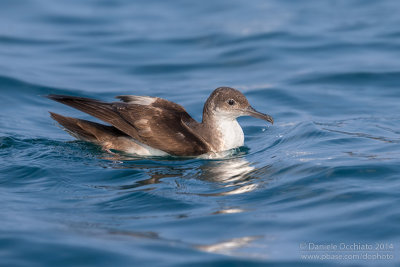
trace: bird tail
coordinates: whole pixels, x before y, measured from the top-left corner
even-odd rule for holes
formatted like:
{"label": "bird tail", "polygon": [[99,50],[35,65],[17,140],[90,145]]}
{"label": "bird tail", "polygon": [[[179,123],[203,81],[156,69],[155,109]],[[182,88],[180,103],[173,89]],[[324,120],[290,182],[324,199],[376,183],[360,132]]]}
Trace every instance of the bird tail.
{"label": "bird tail", "polygon": [[70,134],[76,138],[79,139],[99,144],[109,141],[122,136],[126,137],[128,136],[113,126],[109,126],[85,120],[68,117],[63,116],[52,112],[50,112],[50,116],[56,121]]}

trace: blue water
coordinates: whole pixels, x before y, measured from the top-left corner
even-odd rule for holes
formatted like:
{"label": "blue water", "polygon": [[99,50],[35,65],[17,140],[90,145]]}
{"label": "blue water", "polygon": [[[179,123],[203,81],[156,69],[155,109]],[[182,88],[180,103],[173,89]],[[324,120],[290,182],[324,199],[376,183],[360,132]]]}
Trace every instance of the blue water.
{"label": "blue water", "polygon": [[[242,0],[186,1],[88,1],[2,0],[0,7],[0,266],[162,266],[253,265],[278,264],[285,266],[319,264],[397,265],[400,258],[400,56],[400,3],[396,1],[246,1]],[[195,119],[201,120],[202,105],[212,90],[220,86],[231,86],[243,91],[255,108],[274,117],[274,126],[253,118],[240,118],[246,136],[245,146],[230,157],[221,160],[115,157],[88,143],[77,141],[56,126],[49,116],[48,111],[86,119],[90,116],[42,97],[49,93],[85,96],[111,101],[115,95],[130,94],[159,96],[182,104]],[[303,258],[315,244],[351,245],[355,243],[374,246],[372,251],[332,251],[335,255],[388,254],[389,259],[311,260]],[[327,256],[331,251],[318,250],[311,253]]]}

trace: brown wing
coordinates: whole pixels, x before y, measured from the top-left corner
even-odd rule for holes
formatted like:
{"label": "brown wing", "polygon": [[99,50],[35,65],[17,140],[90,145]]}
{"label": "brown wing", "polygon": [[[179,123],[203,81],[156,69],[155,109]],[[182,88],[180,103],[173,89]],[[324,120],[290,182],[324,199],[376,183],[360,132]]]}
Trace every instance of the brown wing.
{"label": "brown wing", "polygon": [[173,155],[185,156],[186,155],[199,155],[211,151],[208,143],[195,133],[187,124],[197,123],[185,110],[182,106],[160,98],[156,98],[137,96],[119,96],[119,98],[125,102],[119,102],[107,103],[92,99],[87,98],[58,95],[50,95],[46,97],[51,99],[78,109],[102,120],[110,124],[138,141],[151,147],[159,149]]}

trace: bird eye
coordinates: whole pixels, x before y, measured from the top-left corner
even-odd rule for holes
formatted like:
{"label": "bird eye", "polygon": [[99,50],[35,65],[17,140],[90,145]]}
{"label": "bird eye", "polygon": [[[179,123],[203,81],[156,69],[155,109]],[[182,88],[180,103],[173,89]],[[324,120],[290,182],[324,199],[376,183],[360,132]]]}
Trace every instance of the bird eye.
{"label": "bird eye", "polygon": [[226,102],[230,105],[234,105],[235,103],[236,102],[232,99],[230,99]]}

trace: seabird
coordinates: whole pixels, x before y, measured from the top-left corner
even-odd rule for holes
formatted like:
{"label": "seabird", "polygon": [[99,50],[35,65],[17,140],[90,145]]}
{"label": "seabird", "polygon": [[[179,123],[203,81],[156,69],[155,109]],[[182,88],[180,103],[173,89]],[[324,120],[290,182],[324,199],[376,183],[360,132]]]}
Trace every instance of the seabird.
{"label": "seabird", "polygon": [[273,124],[273,118],[269,115],[258,112],[251,106],[245,96],[238,90],[228,87],[219,87],[212,92],[204,105],[202,123],[198,122],[191,117],[181,105],[158,97],[127,95],[116,96],[120,101],[108,103],[89,98],[52,94],[45,97],[77,109],[93,116],[109,124],[107,125],[75,118],[67,117],[51,112],[51,117],[64,127],[67,132],[79,139],[97,144],[107,151],[114,150],[145,156],[162,156],[166,155],[183,156],[197,156],[211,152],[220,152],[243,146],[244,142],[244,135],[241,127],[236,119],[241,116],[250,116],[264,120]]}

